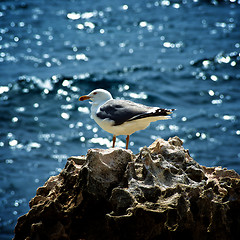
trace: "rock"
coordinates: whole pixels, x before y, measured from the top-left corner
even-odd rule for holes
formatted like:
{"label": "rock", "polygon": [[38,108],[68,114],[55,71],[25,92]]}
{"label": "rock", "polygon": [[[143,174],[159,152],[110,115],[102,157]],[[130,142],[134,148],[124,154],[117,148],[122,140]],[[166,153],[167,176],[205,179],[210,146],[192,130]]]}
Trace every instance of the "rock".
{"label": "rock", "polygon": [[149,148],[145,147],[135,156],[131,151],[118,148],[105,150],[99,149],[89,149],[87,156],[71,157],[60,174],[49,178],[43,187],[38,188],[36,195],[29,203],[31,209],[28,213],[19,218],[15,230],[15,240],[22,239],[109,239],[115,240],[126,239],[143,239],[147,240],[154,239],[212,239],[239,239],[240,233],[240,177],[235,171],[224,169],[220,167],[207,167],[201,166],[191,158],[189,152],[182,147],[182,142],[177,136],[166,141],[158,139]]}

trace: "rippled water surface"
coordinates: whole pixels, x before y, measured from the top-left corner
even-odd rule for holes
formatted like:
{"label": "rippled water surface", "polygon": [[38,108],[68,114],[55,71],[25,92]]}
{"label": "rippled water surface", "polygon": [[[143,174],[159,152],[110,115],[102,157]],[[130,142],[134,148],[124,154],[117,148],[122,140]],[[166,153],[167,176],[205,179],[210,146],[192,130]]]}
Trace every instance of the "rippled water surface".
{"label": "rippled water surface", "polygon": [[[160,137],[165,139],[177,135],[184,141],[184,146],[199,163],[208,166],[223,166],[240,172],[240,44],[240,5],[238,0],[222,1],[213,0],[151,1],[119,1],[113,0],[87,1],[47,0],[31,1],[9,1],[0,1],[0,186],[0,239],[10,239],[13,235],[13,230],[18,217],[29,211],[28,202],[35,194],[37,187],[41,186],[52,175],[58,174],[64,166],[68,156],[85,154],[89,148],[106,148],[111,146],[111,135],[99,128],[89,116],[89,103],[79,102],[78,97],[96,88],[104,88],[110,91],[114,97],[128,99],[144,104],[177,109],[172,120],[154,122],[147,130],[134,133],[130,139],[130,147],[135,154],[142,147],[151,144],[155,139]],[[121,147],[125,147],[125,136],[119,136],[116,144]]]}

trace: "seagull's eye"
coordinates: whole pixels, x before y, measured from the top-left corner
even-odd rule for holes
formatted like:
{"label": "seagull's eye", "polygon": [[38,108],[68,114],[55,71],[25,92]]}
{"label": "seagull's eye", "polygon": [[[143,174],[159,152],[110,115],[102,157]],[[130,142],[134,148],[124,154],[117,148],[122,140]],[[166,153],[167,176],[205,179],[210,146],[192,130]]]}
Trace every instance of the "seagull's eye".
{"label": "seagull's eye", "polygon": [[93,95],[96,95],[97,93],[98,92],[94,92]]}

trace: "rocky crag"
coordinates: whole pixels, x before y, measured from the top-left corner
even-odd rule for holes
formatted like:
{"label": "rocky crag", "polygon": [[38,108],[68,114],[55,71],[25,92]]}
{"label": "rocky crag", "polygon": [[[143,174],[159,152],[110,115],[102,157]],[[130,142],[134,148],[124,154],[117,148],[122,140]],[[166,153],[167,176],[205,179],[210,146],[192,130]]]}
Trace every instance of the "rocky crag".
{"label": "rocky crag", "polygon": [[30,202],[30,211],[26,214],[19,218],[15,230],[15,240],[22,239],[52,239],[74,239],[107,239],[116,240],[129,239],[133,240],[168,239],[239,239],[240,235],[240,177],[235,171],[224,169],[220,167],[205,167],[198,164],[182,146],[182,142],[177,136],[166,141],[158,139],[149,148],[145,147],[135,156],[131,151],[118,148],[105,150],[99,149],[90,149],[86,156],[70,157],[65,167],[59,175],[50,177],[43,187],[38,188],[36,195]]}

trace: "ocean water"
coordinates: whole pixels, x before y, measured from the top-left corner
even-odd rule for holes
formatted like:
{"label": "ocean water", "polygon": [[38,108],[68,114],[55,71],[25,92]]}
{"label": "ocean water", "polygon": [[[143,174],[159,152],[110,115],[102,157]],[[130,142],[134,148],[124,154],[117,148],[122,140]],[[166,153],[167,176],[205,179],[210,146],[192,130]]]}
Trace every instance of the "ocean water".
{"label": "ocean water", "polygon": [[[99,128],[89,115],[90,105],[86,102],[79,102],[78,97],[98,88],[104,88],[110,91],[115,98],[126,99],[149,105],[177,109],[171,120],[154,122],[146,130],[137,132],[130,137],[130,149],[136,154],[141,147],[150,145],[157,138],[167,139],[176,135],[180,137],[193,158],[202,165],[211,166],[221,166],[233,169],[240,173],[240,32],[240,0],[220,1],[216,0],[134,1],[101,0],[97,1],[65,0],[59,1],[55,0],[21,1],[7,0],[0,2],[0,187],[0,239],[11,239],[18,217],[29,211],[28,202],[35,194],[38,187],[43,185],[50,176],[58,174],[64,166],[69,156],[86,154],[89,148],[110,148],[112,135]],[[125,147],[125,136],[119,136],[115,145]]]}

